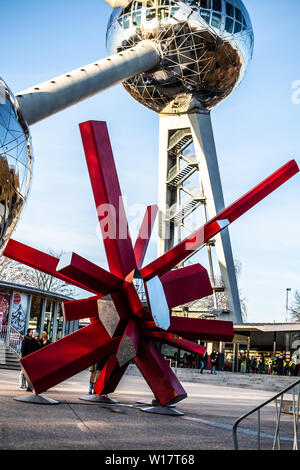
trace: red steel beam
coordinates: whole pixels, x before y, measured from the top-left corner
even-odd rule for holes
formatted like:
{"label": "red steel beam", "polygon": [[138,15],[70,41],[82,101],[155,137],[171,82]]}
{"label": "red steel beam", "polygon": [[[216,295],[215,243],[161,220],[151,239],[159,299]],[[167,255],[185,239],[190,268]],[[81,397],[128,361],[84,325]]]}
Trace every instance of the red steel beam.
{"label": "red steel beam", "polygon": [[170,404],[176,403],[184,399],[187,395],[185,391],[170,367],[161,354],[150,339],[142,339],[139,348],[137,356],[133,359],[151,389],[157,401],[163,406]]}
{"label": "red steel beam", "polygon": [[94,391],[99,395],[108,394],[113,393],[116,389],[127,369],[129,364],[129,362],[121,367],[120,366],[117,359],[115,355],[109,356],[109,358],[101,372],[94,386]]}
{"label": "red steel beam", "polygon": [[104,296],[120,289],[124,281],[118,277],[82,257],[75,253],[69,253],[62,256],[56,269],[61,274],[80,283]]}
{"label": "red steel beam", "polygon": [[95,201],[98,216],[103,237],[106,254],[111,273],[123,279],[136,268],[136,264],[131,239],[129,233],[127,219],[124,207],[117,173],[107,127],[106,122],[89,121],[80,124],[80,130]]}
{"label": "red steel beam", "polygon": [[293,159],[271,175],[258,185],[221,212],[184,240],[151,263],[145,267],[141,269],[141,275],[146,281],[158,275],[160,276],[167,272],[192,253],[200,248],[229,224],[245,213],[293,176],[300,171],[296,162]]}
{"label": "red steel beam", "polygon": [[87,326],[21,359],[20,363],[23,371],[33,392],[37,394],[41,393],[78,373],[100,360],[104,359],[117,352],[120,337],[112,340],[99,320]]}
{"label": "red steel beam", "polygon": [[171,324],[168,331],[189,340],[205,340],[212,341],[231,342],[234,335],[233,323],[229,321],[212,320],[198,319],[182,317],[171,317]]}
{"label": "red steel beam", "polygon": [[158,205],[153,205],[147,207],[145,215],[142,223],[140,229],[134,248],[134,252],[137,266],[138,270],[142,267],[147,249],[149,244],[151,235],[157,214],[158,210]]}
{"label": "red steel beam", "polygon": [[12,239],[10,239],[7,244],[3,254],[7,257],[33,268],[50,275],[55,277],[69,284],[71,284],[81,288],[92,292],[98,294],[99,292],[80,283],[56,271],[57,266],[59,262],[59,259],[53,256],[35,249]]}
{"label": "red steel beam", "polygon": [[160,279],[162,283],[168,305],[170,309],[175,307],[213,294],[213,292],[207,270],[199,264],[193,265],[171,271],[163,275]]}
{"label": "red steel beam", "polygon": [[71,321],[83,319],[88,318],[98,318],[99,315],[98,310],[98,306],[97,301],[103,297],[101,296],[95,296],[90,298],[64,302],[62,305],[63,315],[65,321]]}

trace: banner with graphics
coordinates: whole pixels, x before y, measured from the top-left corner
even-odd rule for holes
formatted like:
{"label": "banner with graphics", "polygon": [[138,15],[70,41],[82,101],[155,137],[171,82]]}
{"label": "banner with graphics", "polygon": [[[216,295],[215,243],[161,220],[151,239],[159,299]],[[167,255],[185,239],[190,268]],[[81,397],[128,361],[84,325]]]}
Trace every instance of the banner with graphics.
{"label": "banner with graphics", "polygon": [[14,292],[13,295],[13,301],[11,319],[11,325],[13,329],[14,329],[23,335],[25,334],[26,320],[28,304],[28,295],[22,293]]}
{"label": "banner with graphics", "polygon": [[10,295],[12,295],[8,292],[0,292],[0,327],[5,326],[8,324],[9,307],[10,301]]}

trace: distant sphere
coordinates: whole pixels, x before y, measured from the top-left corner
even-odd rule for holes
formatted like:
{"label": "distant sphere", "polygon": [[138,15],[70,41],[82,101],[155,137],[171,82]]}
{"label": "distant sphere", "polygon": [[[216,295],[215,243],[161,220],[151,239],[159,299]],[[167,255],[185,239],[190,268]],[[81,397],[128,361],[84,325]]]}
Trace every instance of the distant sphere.
{"label": "distant sphere", "polygon": [[140,1],[133,1],[125,8],[114,8],[107,27],[107,47],[110,53],[115,53],[133,46],[145,39],[152,40],[158,45],[163,57],[158,67],[154,70],[140,74],[124,82],[125,89],[139,102],[158,113],[176,113],[186,111],[193,101],[199,102],[202,107],[211,109],[232,93],[243,78],[253,53],[254,38],[252,25],[248,12],[241,0],[146,0]]}
{"label": "distant sphere", "polygon": [[16,99],[4,81],[0,77],[0,247],[6,242],[11,235],[19,219],[27,198],[29,191],[32,173],[32,165],[33,159],[30,133],[26,124],[19,113]]}

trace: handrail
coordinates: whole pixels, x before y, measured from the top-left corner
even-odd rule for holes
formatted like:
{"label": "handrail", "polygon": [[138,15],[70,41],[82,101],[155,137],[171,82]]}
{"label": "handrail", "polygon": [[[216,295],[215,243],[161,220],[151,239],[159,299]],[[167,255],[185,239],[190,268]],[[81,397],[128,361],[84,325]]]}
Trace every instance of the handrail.
{"label": "handrail", "polygon": [[[282,404],[282,399],[283,395],[287,393],[290,390],[294,388],[299,385],[298,401],[297,410],[297,416],[299,413],[299,406],[300,384],[300,379],[294,383],[294,384],[290,385],[275,395],[258,406],[257,406],[236,420],[233,426],[232,433],[233,431],[233,437],[235,450],[239,450],[238,449],[237,428],[241,421],[248,417],[254,413],[259,411],[258,424],[258,442],[260,442],[260,410],[264,407],[281,397],[280,407],[279,412],[277,410],[277,423],[276,430],[274,438],[274,444],[273,449],[275,445],[275,441],[279,438],[279,424],[281,412]],[[297,447],[297,435],[294,441],[294,447]],[[294,400],[293,408],[294,416],[295,414],[295,398]],[[294,417],[294,425],[296,425],[295,421],[295,415]],[[297,425],[296,427],[296,433],[297,431]],[[293,393],[293,397],[294,399],[294,395]],[[277,408],[277,401],[276,406]],[[295,426],[294,429],[295,432]]]}
{"label": "handrail", "polygon": [[20,358],[21,356],[20,348],[24,337],[21,333],[11,326],[4,325],[0,325],[0,341],[2,341],[5,345],[7,347],[17,354]]}

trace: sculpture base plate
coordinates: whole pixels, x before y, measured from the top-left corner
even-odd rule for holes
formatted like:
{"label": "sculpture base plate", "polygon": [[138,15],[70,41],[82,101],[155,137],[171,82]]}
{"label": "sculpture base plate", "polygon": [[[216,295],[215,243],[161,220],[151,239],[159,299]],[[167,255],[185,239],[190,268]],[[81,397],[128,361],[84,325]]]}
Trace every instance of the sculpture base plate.
{"label": "sculpture base plate", "polygon": [[111,405],[118,404],[119,402],[108,397],[100,396],[95,394],[88,396],[80,397],[80,400],[88,401],[90,402],[106,404]]}
{"label": "sculpture base plate", "polygon": [[31,394],[27,394],[29,395],[15,397],[13,398],[14,400],[26,403],[30,403],[40,405],[55,405],[60,403],[60,402],[48,397],[41,395]]}
{"label": "sculpture base plate", "polygon": [[140,408],[141,411],[148,413],[158,414],[172,416],[177,417],[182,416],[185,414],[182,412],[174,409],[169,406],[162,406],[158,405],[160,406],[152,406],[145,408]]}
{"label": "sculpture base plate", "polygon": [[[148,400],[143,400],[137,401],[137,404],[142,405],[146,405],[154,407],[157,406],[161,407],[160,403],[155,399],[154,399],[150,402],[146,401]],[[170,405],[164,405],[169,408],[173,408],[177,405],[173,404],[168,404]]]}

